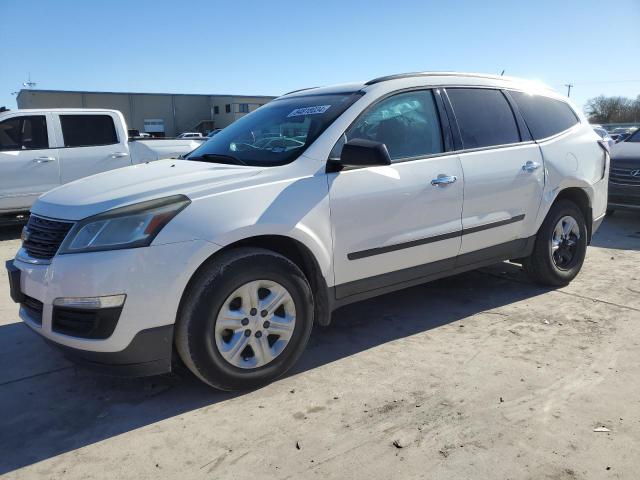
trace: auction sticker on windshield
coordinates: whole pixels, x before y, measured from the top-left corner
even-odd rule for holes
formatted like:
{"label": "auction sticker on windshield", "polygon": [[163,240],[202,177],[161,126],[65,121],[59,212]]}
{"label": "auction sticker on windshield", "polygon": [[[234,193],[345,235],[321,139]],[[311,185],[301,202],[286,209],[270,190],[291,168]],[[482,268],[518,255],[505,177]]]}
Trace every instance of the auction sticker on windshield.
{"label": "auction sticker on windshield", "polygon": [[301,116],[308,115],[321,114],[327,111],[332,105],[323,105],[321,106],[316,106],[300,108],[294,110],[286,116],[288,117]]}

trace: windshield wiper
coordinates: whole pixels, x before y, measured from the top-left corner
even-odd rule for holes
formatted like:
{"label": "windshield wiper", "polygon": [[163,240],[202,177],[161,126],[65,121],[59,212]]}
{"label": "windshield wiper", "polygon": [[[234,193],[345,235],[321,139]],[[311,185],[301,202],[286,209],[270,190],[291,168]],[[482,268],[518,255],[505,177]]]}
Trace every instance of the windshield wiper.
{"label": "windshield wiper", "polygon": [[206,153],[201,155],[187,158],[188,160],[205,161],[215,163],[227,164],[248,166],[248,164],[242,160],[238,158],[232,156],[219,154]]}

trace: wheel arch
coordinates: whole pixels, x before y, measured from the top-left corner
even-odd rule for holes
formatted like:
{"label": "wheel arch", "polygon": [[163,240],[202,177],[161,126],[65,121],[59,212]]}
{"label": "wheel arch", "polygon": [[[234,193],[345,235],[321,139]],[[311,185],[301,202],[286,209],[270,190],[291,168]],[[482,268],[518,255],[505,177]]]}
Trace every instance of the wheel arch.
{"label": "wheel arch", "polygon": [[259,248],[271,251],[284,256],[298,266],[307,278],[314,296],[314,321],[322,326],[328,325],[331,319],[332,303],[329,293],[330,291],[320,265],[312,250],[301,241],[288,236],[276,234],[263,234],[237,240],[224,246],[209,257],[194,271],[183,292],[178,311],[178,317],[182,309],[182,304],[188,290],[199,272],[207,265],[215,261],[221,254],[237,248]]}
{"label": "wheel arch", "polygon": [[569,187],[559,191],[551,205],[552,206],[560,200],[568,200],[576,204],[583,214],[584,216],[588,236],[587,240],[588,244],[591,242],[593,223],[592,207],[590,198],[583,188],[577,187]]}

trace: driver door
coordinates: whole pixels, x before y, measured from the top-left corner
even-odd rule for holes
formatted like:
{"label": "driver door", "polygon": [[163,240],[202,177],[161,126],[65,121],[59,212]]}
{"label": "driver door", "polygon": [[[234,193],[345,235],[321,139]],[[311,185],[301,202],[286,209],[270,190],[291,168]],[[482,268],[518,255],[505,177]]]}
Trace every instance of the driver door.
{"label": "driver door", "polygon": [[[345,134],[344,141],[360,138],[381,142],[387,146],[392,162],[389,166],[351,169],[329,174],[329,189],[334,248],[334,269],[337,299],[421,278],[453,267],[461,244],[461,222],[463,195],[463,177],[460,160],[456,154],[446,151],[441,120],[434,93],[428,89],[398,93],[383,99],[369,107]],[[437,184],[438,178],[449,177],[449,182]],[[341,144],[337,144],[332,156],[338,156]]]}

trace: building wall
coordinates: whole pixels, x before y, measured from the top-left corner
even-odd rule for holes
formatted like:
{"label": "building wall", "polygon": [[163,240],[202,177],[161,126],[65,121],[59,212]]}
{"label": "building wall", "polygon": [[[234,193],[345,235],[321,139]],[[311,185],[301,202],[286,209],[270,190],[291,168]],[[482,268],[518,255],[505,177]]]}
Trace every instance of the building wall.
{"label": "building wall", "polygon": [[174,122],[173,107],[173,96],[169,95],[153,95],[155,94],[135,95],[129,95],[132,108],[132,119],[130,128],[134,128],[144,132],[144,119],[160,119],[164,120],[165,136],[174,136],[178,133]]}
{"label": "building wall", "polygon": [[193,131],[200,122],[204,120],[211,120],[211,101],[209,96],[183,95],[173,96],[175,107],[176,132]]}
{"label": "building wall", "polygon": [[[103,108],[119,110],[124,116],[128,126],[133,123],[132,119],[131,108],[128,96],[129,95],[101,93],[95,94],[82,94],[83,99],[82,108]],[[129,127],[133,129],[137,127]]]}
{"label": "building wall", "polygon": [[[102,108],[118,110],[122,112],[129,128],[144,131],[144,119],[160,119],[164,120],[165,136],[174,136],[184,131],[192,131],[205,120],[208,127],[212,120],[214,128],[224,128],[247,113],[241,111],[241,104],[248,104],[249,113],[274,98],[259,96],[190,95],[93,92],[73,92],[34,90],[21,90],[17,98],[18,108]],[[219,114],[214,114],[214,106],[218,106]],[[230,112],[226,113],[226,105],[230,105]]]}
{"label": "building wall", "polygon": [[43,92],[27,90],[21,90],[17,98],[18,108],[82,108],[82,93],[60,92]]}

